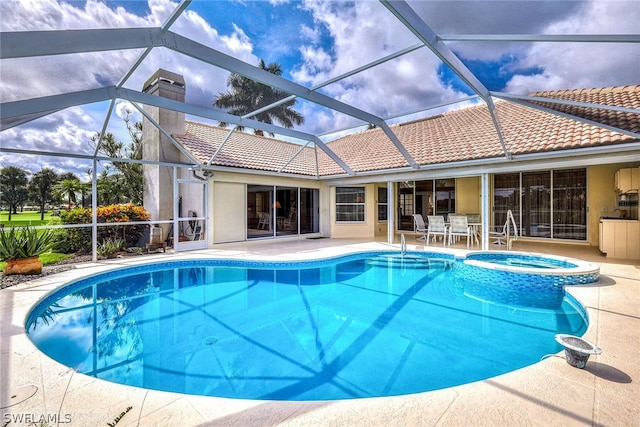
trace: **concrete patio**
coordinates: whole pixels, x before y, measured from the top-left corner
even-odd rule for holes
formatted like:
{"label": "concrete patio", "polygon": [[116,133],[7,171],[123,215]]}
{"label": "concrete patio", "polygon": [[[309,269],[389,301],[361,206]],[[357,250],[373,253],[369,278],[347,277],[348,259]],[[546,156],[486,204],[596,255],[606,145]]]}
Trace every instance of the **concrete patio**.
{"label": "concrete patio", "polygon": [[[133,257],[78,265],[76,269],[0,291],[0,333],[1,339],[0,382],[0,410],[2,426],[42,425],[96,426],[116,423],[120,426],[195,426],[199,425],[260,426],[267,425],[290,426],[314,425],[331,426],[365,425],[458,426],[463,425],[510,426],[514,425],[541,426],[557,425],[568,426],[638,426],[640,418],[640,365],[636,358],[640,350],[640,265],[629,262],[607,260],[596,249],[583,245],[546,245],[541,243],[515,242],[513,250],[558,254],[597,263],[601,269],[601,278],[598,284],[571,287],[568,291],[586,307],[591,322],[585,338],[602,348],[603,354],[591,357],[584,371],[568,366],[562,352],[520,370],[478,382],[436,391],[404,396],[336,401],[287,402],[239,400],[176,394],[120,385],[79,374],[44,355],[27,338],[24,328],[25,318],[34,303],[51,291],[72,279],[115,267],[153,260],[196,257],[295,260],[320,258],[363,250],[382,250],[391,248],[387,243],[339,239],[276,239],[254,242],[216,245],[215,249],[186,253]],[[410,238],[407,249],[423,250],[424,246]],[[463,251],[434,245],[428,250]]]}

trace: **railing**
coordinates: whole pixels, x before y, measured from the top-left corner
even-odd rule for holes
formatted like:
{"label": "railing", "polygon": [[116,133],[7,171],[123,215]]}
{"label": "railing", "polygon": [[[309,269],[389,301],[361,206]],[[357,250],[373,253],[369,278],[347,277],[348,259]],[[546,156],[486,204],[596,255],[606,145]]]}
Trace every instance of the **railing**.
{"label": "railing", "polygon": [[[507,210],[507,217],[506,236],[506,240],[507,250],[511,250],[512,241],[517,240],[518,236],[518,229],[516,224],[515,219],[511,210]],[[514,235],[512,240],[510,237],[511,226],[513,226]]]}

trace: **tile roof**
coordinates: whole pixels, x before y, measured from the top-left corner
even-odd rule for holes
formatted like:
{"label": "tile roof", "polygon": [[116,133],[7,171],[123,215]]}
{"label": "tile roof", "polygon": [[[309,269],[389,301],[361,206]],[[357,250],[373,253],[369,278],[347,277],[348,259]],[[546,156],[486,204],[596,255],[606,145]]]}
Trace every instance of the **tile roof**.
{"label": "tile roof", "polygon": [[[531,94],[531,96],[604,105],[631,108],[640,110],[640,85],[632,86],[604,88],[539,92]],[[532,103],[557,111],[636,133],[640,133],[640,114],[577,106],[558,104],[547,102],[533,101]]]}
{"label": "tile roof", "polygon": [[[212,165],[236,168],[290,173],[313,176],[317,176],[316,159],[316,153],[314,148],[306,147],[299,153],[301,146],[294,143],[238,131],[235,131],[216,156]],[[184,135],[174,135],[174,137],[198,159],[203,163],[207,163],[220,147],[229,133],[229,129],[195,122],[186,121]],[[327,157],[327,165],[334,161]]]}
{"label": "tile roof", "polygon": [[[391,126],[392,130],[416,162],[422,166],[491,158],[501,158],[505,156],[487,106],[479,105],[445,113],[441,115]],[[507,150],[513,155],[555,151],[636,142],[638,138],[507,101],[495,101],[496,109]],[[301,147],[297,144],[235,131],[213,162],[213,165],[278,172],[292,158],[282,172],[316,176],[316,158],[320,177],[345,173],[342,168],[320,149],[306,147],[294,158]],[[362,172],[409,167],[408,163],[381,129],[377,128],[348,135],[328,143],[328,147],[356,172]],[[640,109],[640,85],[615,88],[542,92],[532,95],[536,96]],[[187,121],[185,135],[175,136],[180,142],[203,162],[208,161],[228,133],[227,129]],[[546,103],[546,107],[640,134],[640,114]]]}

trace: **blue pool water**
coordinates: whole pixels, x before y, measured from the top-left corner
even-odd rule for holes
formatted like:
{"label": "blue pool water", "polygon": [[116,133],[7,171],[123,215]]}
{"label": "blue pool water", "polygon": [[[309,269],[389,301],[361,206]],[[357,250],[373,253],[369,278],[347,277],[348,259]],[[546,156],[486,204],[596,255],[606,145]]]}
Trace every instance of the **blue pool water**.
{"label": "blue pool water", "polygon": [[525,254],[506,252],[483,252],[470,254],[465,258],[468,260],[475,260],[502,265],[527,268],[550,269],[565,269],[578,267],[577,265],[569,261],[547,256],[540,256]]}
{"label": "blue pool water", "polygon": [[561,287],[543,295],[510,295],[519,290],[500,290],[499,295],[482,290],[489,286],[467,278],[461,261],[445,255],[420,252],[403,257],[396,253],[361,253],[329,260],[295,263],[272,263],[204,260],[172,262],[122,269],[84,278],[54,292],[33,309],[25,325],[29,336],[44,353],[79,372],[107,380],[146,388],[201,395],[273,400],[322,400],[397,395],[433,390],[488,378],[538,362],[544,356],[562,350],[554,338],[557,333],[580,335],[586,330],[586,313]]}

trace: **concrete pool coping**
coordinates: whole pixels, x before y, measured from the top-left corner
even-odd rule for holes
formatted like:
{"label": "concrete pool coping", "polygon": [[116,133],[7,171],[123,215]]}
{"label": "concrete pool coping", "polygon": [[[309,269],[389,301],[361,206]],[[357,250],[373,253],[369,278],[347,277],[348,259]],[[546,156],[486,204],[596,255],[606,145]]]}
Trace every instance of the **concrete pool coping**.
{"label": "concrete pool coping", "polygon": [[[135,257],[81,264],[76,269],[0,290],[0,337],[1,341],[0,380],[0,408],[2,424],[23,425],[44,420],[51,425],[94,426],[117,422],[117,426],[144,425],[324,425],[618,425],[637,425],[640,418],[639,387],[640,367],[636,359],[640,346],[640,266],[629,262],[611,262],[602,257],[586,260],[600,265],[600,280],[597,284],[572,286],[568,291],[586,307],[590,320],[590,328],[583,337],[602,348],[602,354],[592,356],[583,370],[569,366],[560,352],[526,368],[478,382],[441,390],[405,396],[334,401],[288,402],[240,400],[176,394],[115,384],[77,373],[42,354],[27,337],[24,330],[24,321],[31,307],[49,292],[76,278],[120,266],[127,266],[142,262],[205,257],[296,261],[340,255],[363,250],[387,250],[390,246],[384,243],[344,239],[279,239],[267,241],[218,245],[213,249],[175,254],[159,254],[148,257]],[[463,250],[408,244],[408,249],[435,251],[458,254],[467,253]]]}

